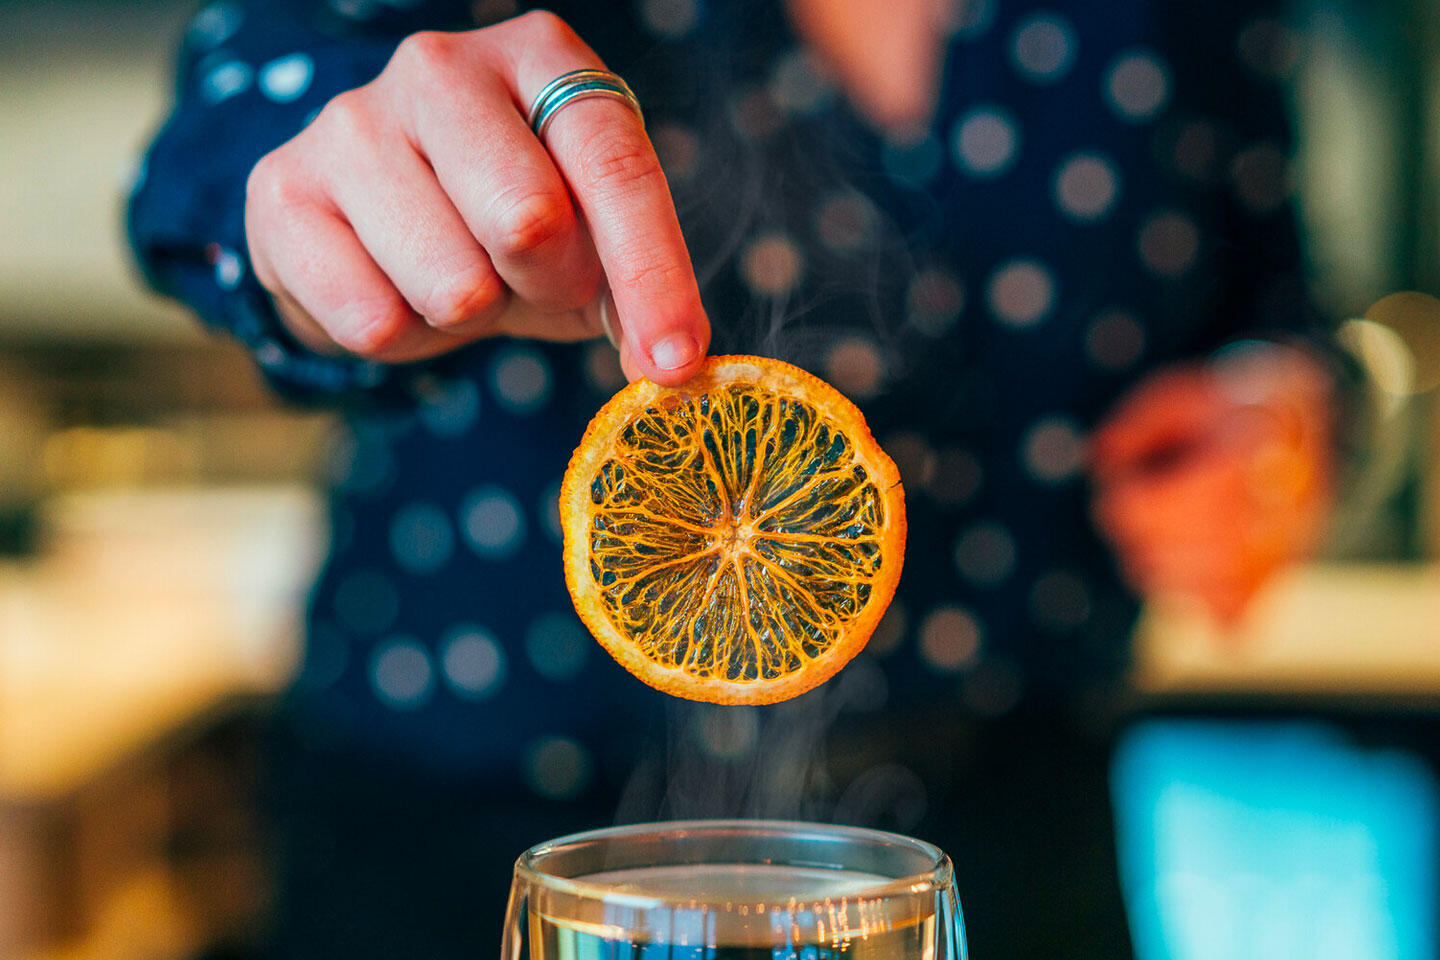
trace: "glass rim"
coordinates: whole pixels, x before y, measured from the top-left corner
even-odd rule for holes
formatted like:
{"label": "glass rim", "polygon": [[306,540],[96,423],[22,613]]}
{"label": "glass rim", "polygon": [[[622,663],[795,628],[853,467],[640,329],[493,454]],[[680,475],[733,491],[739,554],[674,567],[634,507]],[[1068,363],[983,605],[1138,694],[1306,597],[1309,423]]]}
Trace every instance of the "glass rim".
{"label": "glass rim", "polygon": [[[903,895],[912,896],[949,888],[953,884],[950,858],[938,846],[916,838],[872,828],[812,822],[763,819],[700,819],[629,824],[577,832],[539,843],[523,852],[514,863],[514,877],[548,890],[578,897],[646,908],[694,903],[694,895],[669,896],[618,892],[606,884],[545,872],[536,861],[563,848],[625,837],[661,833],[733,831],[757,835],[782,833],[792,837],[812,836],[818,840],[846,840],[903,847],[925,857],[930,864],[926,869],[861,887],[846,886],[847,898],[864,899]],[[826,863],[821,866],[845,869],[839,865]]]}

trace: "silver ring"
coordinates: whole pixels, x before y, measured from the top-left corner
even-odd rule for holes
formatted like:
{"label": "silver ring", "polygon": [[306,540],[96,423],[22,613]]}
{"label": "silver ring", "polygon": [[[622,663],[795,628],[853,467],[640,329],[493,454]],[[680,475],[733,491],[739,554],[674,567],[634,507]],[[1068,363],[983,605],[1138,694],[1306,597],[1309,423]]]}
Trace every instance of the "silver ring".
{"label": "silver ring", "polygon": [[580,69],[565,73],[546,84],[536,96],[528,112],[527,122],[537,137],[543,139],[546,130],[557,112],[567,104],[586,98],[601,97],[618,100],[629,106],[643,125],[643,114],[638,100],[623,79],[610,71],[595,69]]}

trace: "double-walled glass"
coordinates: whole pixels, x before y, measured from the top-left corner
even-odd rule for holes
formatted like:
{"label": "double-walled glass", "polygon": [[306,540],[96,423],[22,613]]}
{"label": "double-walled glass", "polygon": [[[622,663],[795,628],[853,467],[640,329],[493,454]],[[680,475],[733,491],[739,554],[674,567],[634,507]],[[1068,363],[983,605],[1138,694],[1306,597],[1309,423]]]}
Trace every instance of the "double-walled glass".
{"label": "double-walled glass", "polygon": [[502,948],[502,960],[845,960],[966,960],[963,926],[950,860],[938,847],[903,836],[859,828],[773,821],[694,821],[627,826],[573,835],[538,845],[517,860]]}

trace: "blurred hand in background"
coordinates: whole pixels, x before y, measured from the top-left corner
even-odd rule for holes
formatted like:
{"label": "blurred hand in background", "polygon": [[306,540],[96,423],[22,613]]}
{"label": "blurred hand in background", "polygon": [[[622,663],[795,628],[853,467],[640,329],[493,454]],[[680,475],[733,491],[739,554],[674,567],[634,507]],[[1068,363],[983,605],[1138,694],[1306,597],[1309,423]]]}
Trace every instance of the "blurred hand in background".
{"label": "blurred hand in background", "polygon": [[1302,350],[1278,345],[1249,343],[1231,349],[1211,364],[1173,367],[1151,376],[1125,397],[1093,436],[1091,451],[1094,511],[1099,528],[1116,549],[1124,573],[1133,588],[1147,596],[1178,596],[1200,601],[1224,625],[1233,626],[1268,579],[1284,566],[1311,553],[1322,537],[1331,499],[1333,421],[1331,380],[1319,361]]}

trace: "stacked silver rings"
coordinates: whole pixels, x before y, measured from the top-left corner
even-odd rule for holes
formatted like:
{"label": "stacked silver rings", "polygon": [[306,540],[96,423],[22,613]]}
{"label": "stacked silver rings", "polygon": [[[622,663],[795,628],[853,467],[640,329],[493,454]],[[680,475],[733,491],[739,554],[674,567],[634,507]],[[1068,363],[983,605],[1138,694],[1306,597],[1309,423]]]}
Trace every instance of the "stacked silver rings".
{"label": "stacked silver rings", "polygon": [[623,79],[610,71],[595,69],[580,69],[565,73],[546,84],[536,96],[530,108],[527,121],[537,137],[543,139],[546,129],[558,111],[568,104],[585,98],[602,97],[618,100],[629,106],[643,124],[643,114],[638,100]]}

